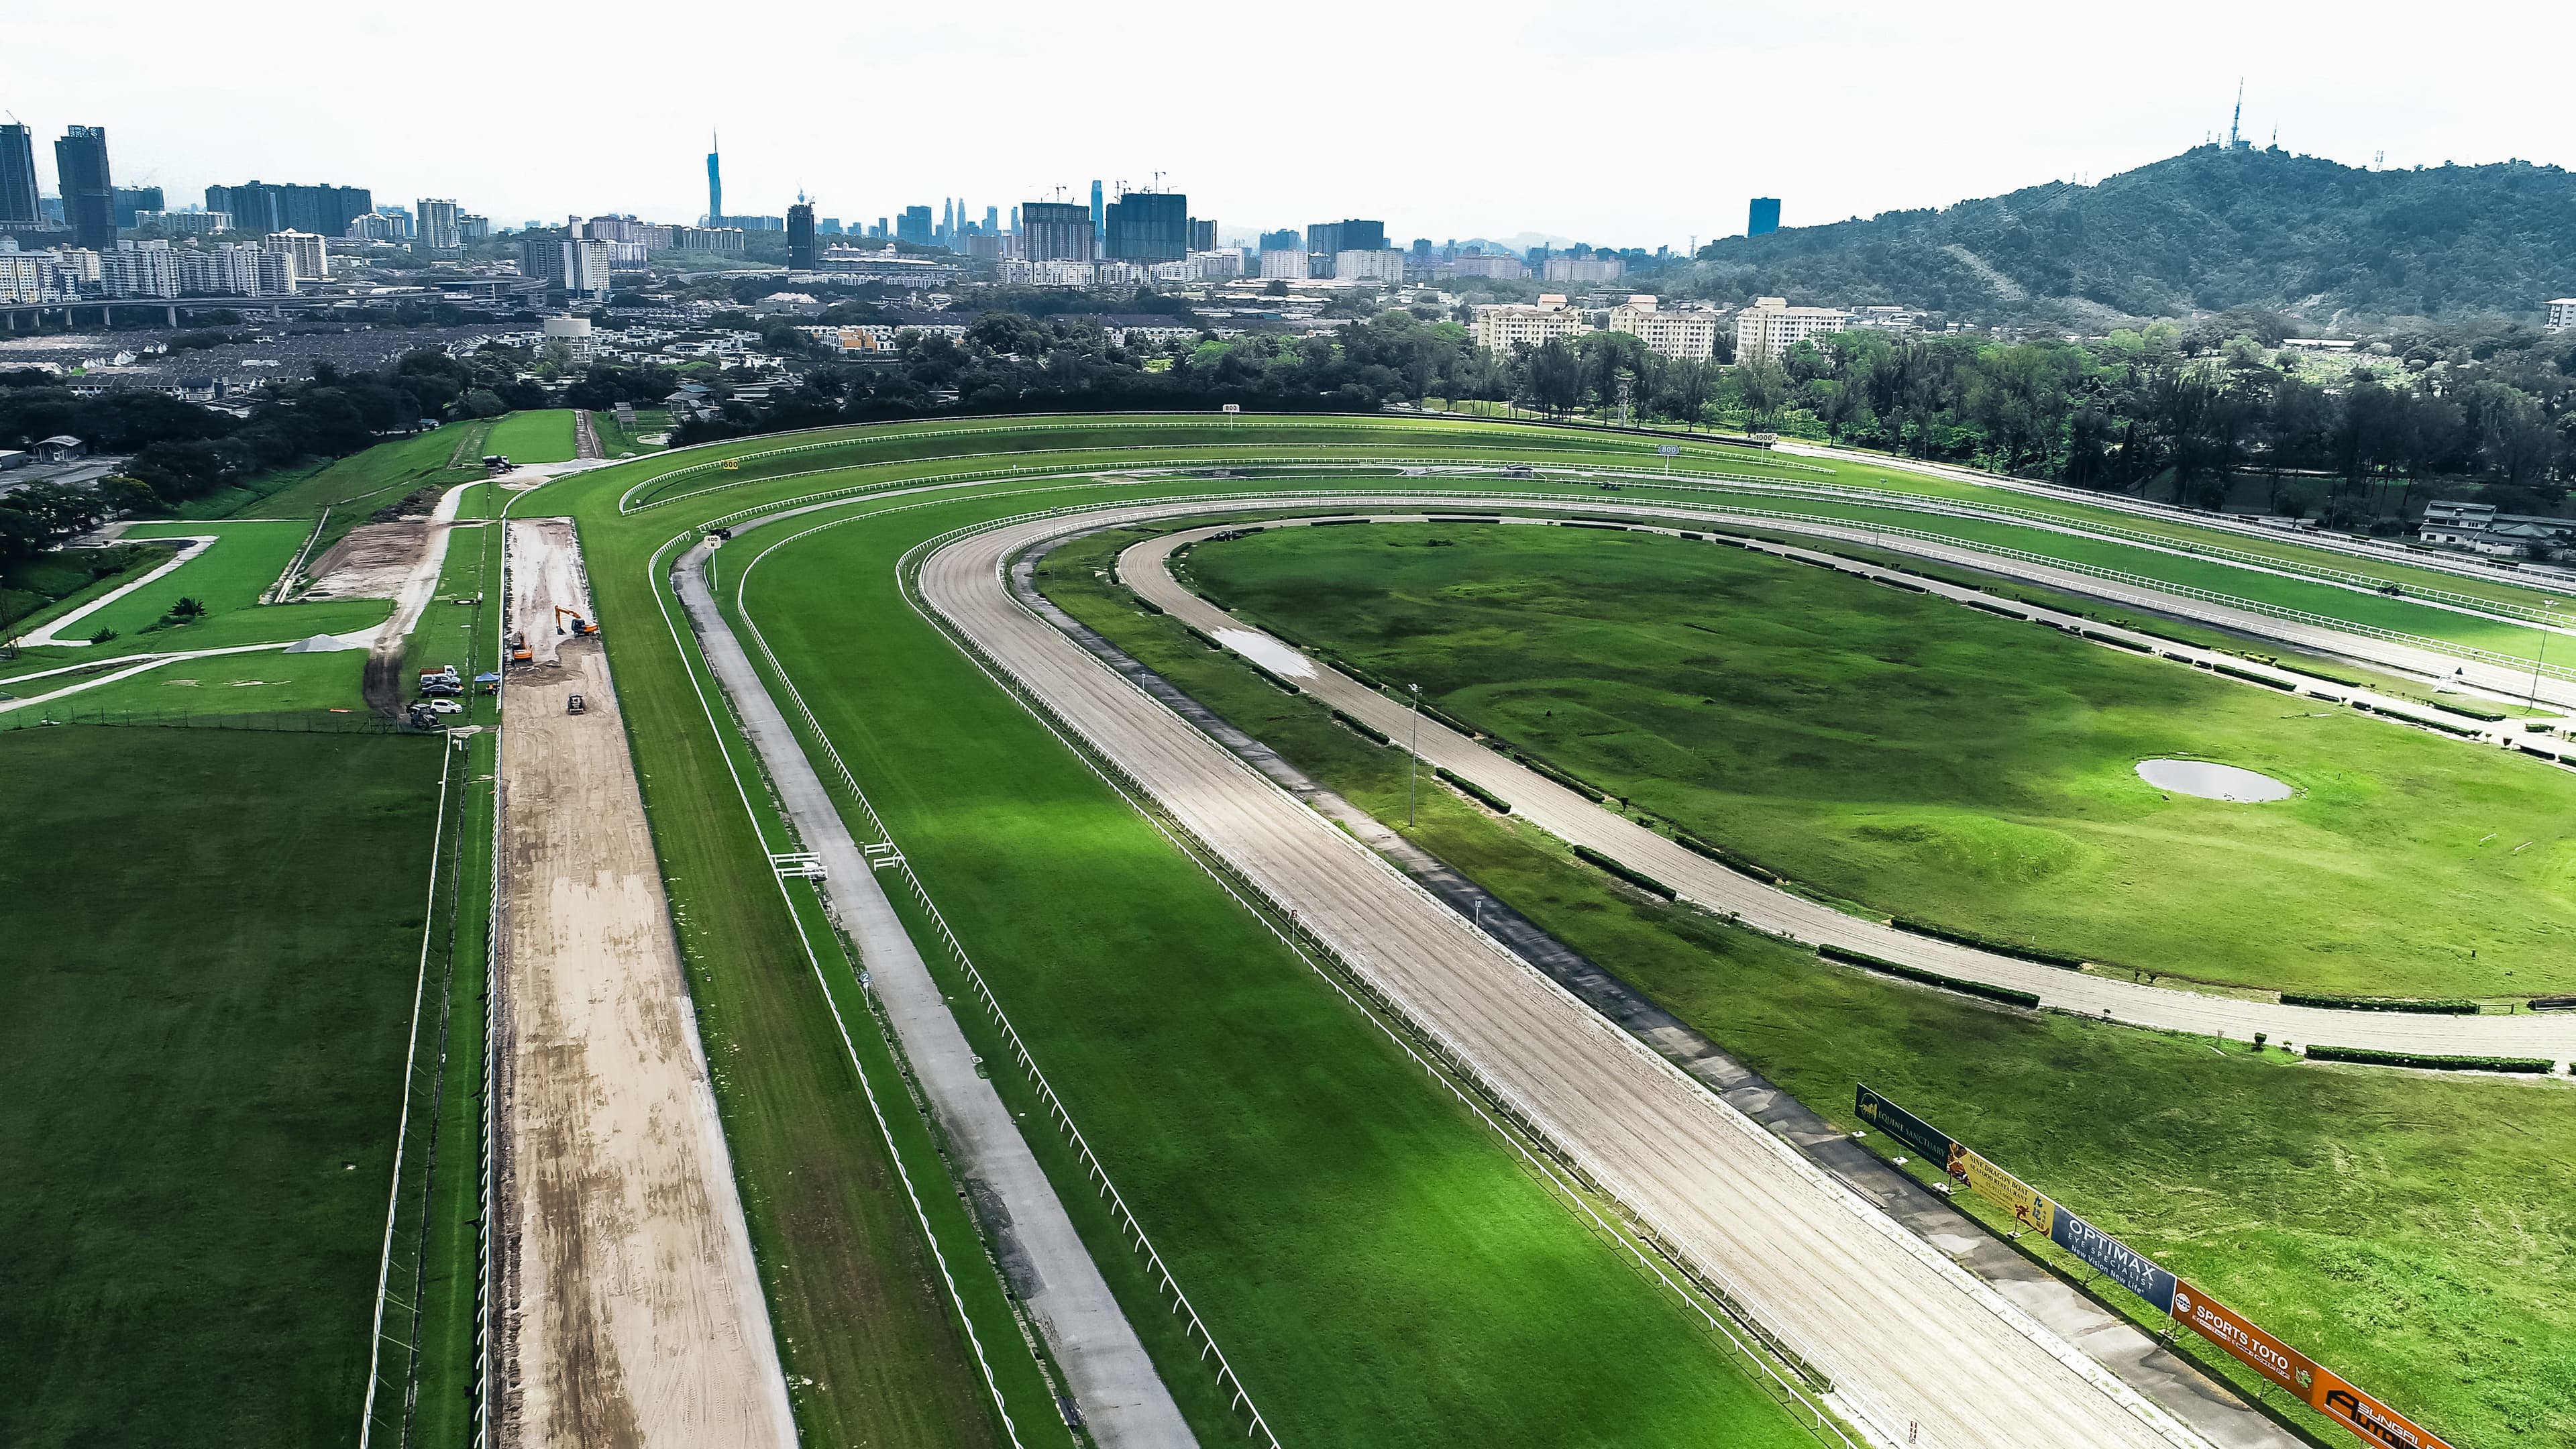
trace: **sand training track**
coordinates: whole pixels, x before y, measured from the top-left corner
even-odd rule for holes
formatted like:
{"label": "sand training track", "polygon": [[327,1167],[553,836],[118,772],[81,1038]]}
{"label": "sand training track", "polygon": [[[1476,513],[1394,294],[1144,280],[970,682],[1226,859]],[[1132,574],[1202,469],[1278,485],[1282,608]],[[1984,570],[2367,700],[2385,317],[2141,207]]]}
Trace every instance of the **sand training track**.
{"label": "sand training track", "polygon": [[[505,873],[501,1021],[495,1051],[500,1185],[494,1228],[499,1271],[497,1441],[504,1446],[706,1449],[793,1449],[795,1429],[607,661],[597,638],[556,642],[551,611],[556,603],[590,614],[568,519],[510,522],[512,620],[526,619],[548,662],[512,670],[503,690],[501,861]],[[587,713],[567,715],[566,695],[584,694]]]}

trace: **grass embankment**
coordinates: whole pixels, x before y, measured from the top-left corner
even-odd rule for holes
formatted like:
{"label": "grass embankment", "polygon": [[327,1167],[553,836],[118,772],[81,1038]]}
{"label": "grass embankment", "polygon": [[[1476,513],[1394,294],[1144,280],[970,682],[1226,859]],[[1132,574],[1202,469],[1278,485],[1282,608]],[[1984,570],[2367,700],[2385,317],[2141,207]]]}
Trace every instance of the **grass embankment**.
{"label": "grass embankment", "polygon": [[[749,606],[1119,1185],[1284,1440],[1338,1443],[1790,1443],[1803,1437],[1684,1307],[1540,1186],[1501,1142],[904,604],[893,591],[893,560],[918,536],[1021,506],[999,499],[863,519],[774,553],[754,577]],[[1206,1376],[1147,1287],[1049,1131],[1031,1134],[1149,1344],[1165,1351],[1165,1377],[1187,1403]],[[1018,1106],[1019,1079],[998,1070],[994,1079]]]}
{"label": "grass embankment", "polygon": [[[666,447],[670,421],[667,409],[636,409],[634,426],[630,428],[620,424],[613,409],[598,409],[592,414],[603,451],[611,458],[657,451]],[[646,442],[647,437],[664,440]]]}
{"label": "grass embankment", "polygon": [[[1341,652],[1378,677],[1420,682],[1438,706],[1807,886],[1881,910],[2153,973],[2252,987],[2428,997],[2533,995],[2576,990],[2565,939],[2576,926],[2576,776],[2505,752],[2467,746],[2357,715],[1757,553],[1648,535],[1518,527],[1376,525],[1365,529],[1279,530],[1194,549],[1192,576],[1257,619]],[[2135,777],[2136,761],[2157,756],[2221,760],[2288,781],[2300,795],[2260,807],[2166,795]]]}
{"label": "grass embankment", "polygon": [[[613,519],[613,498],[631,475],[621,468],[554,485],[516,508],[527,515],[571,509],[585,516],[583,543],[666,880],[716,1097],[800,1426],[811,1443],[985,1447],[1005,1442],[930,1244],[940,1245],[1025,1445],[1071,1445],[930,1137],[809,886],[796,885],[792,915],[766,865],[766,852],[794,847],[763,801],[762,828],[746,816],[727,761],[756,783],[757,763],[733,735],[712,732],[693,681],[713,692],[694,656],[676,649],[645,571],[648,557],[682,522],[667,514],[627,523]],[[918,1227],[898,1164],[910,1171],[933,1237]],[[885,1109],[891,1150],[870,1111],[861,1076]],[[807,939],[822,959],[822,981],[805,954]]]}
{"label": "grass embankment", "polygon": [[[2429,1077],[2298,1063],[2281,1053],[1997,1009],[1824,964],[1807,952],[1617,888],[1541,833],[1429,788],[1414,838],[1845,1127],[1855,1082],[1877,1085],[2065,1203],[2463,1445],[2576,1444],[2576,1304],[2557,1289],[2576,1268],[2576,1205],[2563,1166],[2576,1152],[2576,1118],[2563,1085]],[[1383,821],[1401,829],[1406,801],[1404,758],[1333,724],[1321,705],[1274,691],[1229,653],[1212,652],[1096,575],[1134,532],[1074,543],[1049,557],[1043,585],[1060,604]],[[2184,1340],[2215,1371],[2247,1377]]]}
{"label": "grass embankment", "polygon": [[15,1445],[260,1445],[348,1441],[357,1427],[428,872],[440,750],[428,741],[273,733],[65,727],[0,735],[0,1086],[0,1239],[0,1350],[13,1390],[0,1398],[0,1439]]}
{"label": "grass embankment", "polygon": [[[494,422],[482,450],[507,457],[515,464],[570,461],[575,455],[576,440],[573,409],[545,409],[510,413]],[[474,461],[479,466],[479,454]]]}

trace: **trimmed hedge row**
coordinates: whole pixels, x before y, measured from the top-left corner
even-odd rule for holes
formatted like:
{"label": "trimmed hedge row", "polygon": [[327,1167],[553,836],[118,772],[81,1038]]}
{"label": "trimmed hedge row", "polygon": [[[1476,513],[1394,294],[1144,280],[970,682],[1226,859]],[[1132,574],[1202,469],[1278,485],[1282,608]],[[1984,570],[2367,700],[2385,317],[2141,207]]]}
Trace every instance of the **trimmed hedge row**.
{"label": "trimmed hedge row", "polygon": [[1568,789],[1584,795],[1596,802],[1608,796],[1607,792],[1592,784],[1539,758],[1525,754],[1511,756],[1520,764],[1547,779]]}
{"label": "trimmed hedge row", "polygon": [[1143,609],[1150,613],[1159,615],[1166,612],[1163,608],[1141,594],[1135,594],[1134,599],[1135,603]]}
{"label": "trimmed hedge row", "polygon": [[2210,667],[2217,673],[2278,690],[2296,693],[2295,685],[2249,671],[2222,664],[2213,663]]}
{"label": "trimmed hedge row", "polygon": [[1997,604],[1975,599],[1961,601],[1969,607],[2018,621],[2027,621],[2029,616],[2019,610]]}
{"label": "trimmed hedge row", "polygon": [[1391,746],[1392,741],[1386,734],[1362,720],[1338,708],[1330,710],[1332,719],[1380,746]]}
{"label": "trimmed hedge row", "polygon": [[1512,814],[1512,805],[1475,782],[1444,767],[1435,767],[1435,776],[1501,814]]}
{"label": "trimmed hedge row", "polygon": [[2431,719],[2387,708],[2377,707],[2355,700],[2351,706],[2357,710],[2382,716],[2467,738],[2478,738],[2483,732],[2474,728]]}
{"label": "trimmed hedge row", "polygon": [[1891,924],[1898,929],[1997,954],[2063,969],[2080,970],[2085,963],[2083,958],[2000,940],[1914,918],[1900,916],[1892,919]]}
{"label": "trimmed hedge row", "polygon": [[2475,1014],[2481,1009],[2478,1002],[2465,999],[2421,999],[2361,997],[2284,991],[2280,994],[2283,1004],[2313,1008],[2456,1015]]}
{"label": "trimmed hedge row", "polygon": [[1677,899],[1677,893],[1674,889],[1589,847],[1575,844],[1572,852],[1580,859],[1632,885],[1668,900]]}
{"label": "trimmed hedge row", "polygon": [[1185,630],[1195,640],[1210,650],[1220,650],[1224,647],[1216,639],[1193,626],[1184,625]]}
{"label": "trimmed hedge row", "polygon": [[2354,689],[2367,688],[2363,683],[2291,662],[2274,659],[2274,667],[2293,673]]}
{"label": "trimmed hedge row", "polygon": [[2090,629],[2080,630],[2083,637],[2092,641],[2144,654],[2151,654],[2156,652],[2152,646],[2116,636],[2096,632]]}
{"label": "trimmed hedge row", "polygon": [[2038,1008],[2041,999],[2034,993],[1958,978],[1826,944],[1817,948],[1819,957],[1959,992],[2032,1009]]}
{"label": "trimmed hedge row", "polygon": [[2494,713],[2455,704],[2448,703],[2435,699],[2428,702],[2433,708],[2457,715],[2490,723],[2501,723],[2508,717],[2501,713]]}
{"label": "trimmed hedge row", "polygon": [[2481,1070],[2548,1075],[2554,1064],[2543,1058],[2435,1055],[2311,1045],[2306,1052],[2308,1059],[2436,1070]]}
{"label": "trimmed hedge row", "polygon": [[2132,631],[2189,648],[2207,648],[2202,642],[2162,630],[2147,624],[2133,622],[2124,626]]}
{"label": "trimmed hedge row", "polygon": [[1303,692],[1297,685],[1281,677],[1247,657],[1237,654],[1238,658],[1245,666],[1266,682],[1286,693],[1296,695]]}
{"label": "trimmed hedge row", "polygon": [[1688,835],[1677,833],[1674,837],[1676,842],[1692,852],[1732,870],[1768,884],[1780,884],[1784,878],[1767,868]]}

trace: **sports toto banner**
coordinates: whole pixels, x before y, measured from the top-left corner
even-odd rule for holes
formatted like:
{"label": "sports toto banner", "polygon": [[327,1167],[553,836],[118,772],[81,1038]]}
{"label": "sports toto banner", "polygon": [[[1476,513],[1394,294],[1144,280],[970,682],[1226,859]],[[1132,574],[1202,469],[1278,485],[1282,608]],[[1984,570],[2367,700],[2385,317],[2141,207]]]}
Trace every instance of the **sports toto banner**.
{"label": "sports toto banner", "polygon": [[2179,1281],[2173,1295],[2171,1313],[2175,1320],[2194,1330],[2305,1402],[2312,1398],[2318,1370],[2313,1362],[2189,1283]]}

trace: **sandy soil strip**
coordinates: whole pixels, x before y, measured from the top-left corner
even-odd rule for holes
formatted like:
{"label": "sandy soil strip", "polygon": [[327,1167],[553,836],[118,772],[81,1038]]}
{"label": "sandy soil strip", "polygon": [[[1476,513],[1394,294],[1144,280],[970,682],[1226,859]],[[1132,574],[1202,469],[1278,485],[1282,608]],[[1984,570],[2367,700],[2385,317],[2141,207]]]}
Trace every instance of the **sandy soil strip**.
{"label": "sandy soil strip", "polygon": [[[502,775],[504,899],[500,1102],[503,1145],[497,1219],[504,1378],[495,1407],[502,1445],[793,1449],[794,1424],[606,659],[597,639],[565,640],[548,663],[514,669],[504,688]],[[510,523],[515,607],[523,611],[584,598],[567,520]],[[585,714],[566,714],[570,692],[585,696]]]}

